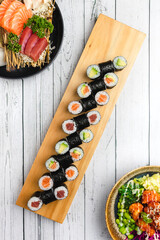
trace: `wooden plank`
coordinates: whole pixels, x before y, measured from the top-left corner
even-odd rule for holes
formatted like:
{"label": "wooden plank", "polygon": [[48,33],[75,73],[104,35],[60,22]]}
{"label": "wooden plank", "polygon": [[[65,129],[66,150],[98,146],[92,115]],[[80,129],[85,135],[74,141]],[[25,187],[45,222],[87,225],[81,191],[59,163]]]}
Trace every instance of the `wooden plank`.
{"label": "wooden plank", "polygon": [[[58,5],[62,11],[64,22],[65,27],[64,28],[64,37],[62,46],[61,51],[56,59],[54,63],[54,110],[57,108],[75,68],[84,47],[84,1],[75,1],[70,0],[66,1],[58,1]],[[83,240],[84,238],[84,186],[83,181],[81,185],[70,209],[68,213],[68,216],[62,224],[54,224],[55,229],[54,230],[54,235],[56,240],[72,240],[70,239]],[[78,14],[76,13],[78,8]]]}
{"label": "wooden plank", "polygon": [[160,119],[160,114],[159,110],[160,106],[160,103],[158,99],[159,95],[159,89],[160,85],[159,78],[160,69],[159,60],[160,51],[159,50],[160,32],[158,31],[157,30],[156,25],[160,20],[159,9],[160,11],[160,1],[156,0],[152,0],[154,1],[150,1],[150,54],[150,164],[153,165],[160,165],[159,162],[159,158],[160,150],[159,146],[160,136],[160,129],[159,125]]}
{"label": "wooden plank", "polygon": [[[111,189],[115,183],[115,108],[112,114],[99,143],[95,152],[85,175],[85,230],[85,239],[100,240],[107,239],[111,239],[107,228],[104,220],[105,204],[109,193]],[[87,40],[91,27],[92,28],[99,14],[102,13],[114,18],[115,18],[115,1],[111,0],[106,1],[104,0],[98,1],[90,1],[86,1],[85,8],[85,27],[86,31],[85,35]]]}
{"label": "wooden plank", "polygon": [[23,155],[22,124],[22,80],[15,80],[13,81],[4,79],[0,79],[0,143],[0,163],[1,161],[0,174],[1,178],[0,185],[1,192],[0,193],[0,211],[1,215],[0,220],[0,233],[1,239],[6,239],[21,240],[23,237],[23,213],[22,209],[18,209],[15,205],[16,200],[23,183],[22,160]]}
{"label": "wooden plank", "polygon": [[[116,140],[117,144],[116,150],[117,154],[117,158],[116,162],[117,168],[117,180],[122,176],[129,171],[139,167],[144,166],[148,163],[148,129],[149,125],[148,98],[148,43],[147,39],[146,39],[141,50],[141,53],[137,59],[127,82],[120,98],[117,104],[116,119],[116,130],[117,136]],[[140,1],[136,0],[132,1],[132,8],[131,3],[127,0],[118,0],[117,5],[116,12],[117,20],[122,21],[131,26],[141,31],[145,32],[148,37],[149,11],[149,1],[144,0]],[[127,9],[125,15],[123,9]],[[143,8],[143,14],[141,13]]]}
{"label": "wooden plank", "polygon": [[117,55],[123,55],[127,58],[128,62],[127,68],[123,71],[118,73],[118,75],[121,79],[118,84],[114,89],[107,91],[110,95],[110,100],[106,107],[98,107],[102,117],[100,124],[96,128],[92,126],[91,128],[94,134],[94,138],[91,143],[83,145],[85,155],[82,161],[77,164],[79,171],[79,176],[75,181],[67,183],[69,190],[69,197],[62,201],[57,201],[47,206],[43,206],[37,213],[56,221],[62,223],[66,215],[79,186],[90,161],[92,156],[110,116],[131,69],[145,37],[145,34],[142,33],[119,22],[105,16],[101,14],[99,17],[80,59],[57,111],[37,156],[17,201],[17,205],[27,208],[27,202],[29,198],[38,188],[37,182],[41,175],[46,171],[44,163],[48,157],[54,153],[53,147],[59,139],[63,138],[64,134],[61,128],[62,122],[66,119],[71,118],[71,114],[68,113],[67,106],[71,100],[76,99],[76,87],[82,82],[88,80],[84,74],[88,65],[94,62],[99,62],[108,59],[112,59]]}

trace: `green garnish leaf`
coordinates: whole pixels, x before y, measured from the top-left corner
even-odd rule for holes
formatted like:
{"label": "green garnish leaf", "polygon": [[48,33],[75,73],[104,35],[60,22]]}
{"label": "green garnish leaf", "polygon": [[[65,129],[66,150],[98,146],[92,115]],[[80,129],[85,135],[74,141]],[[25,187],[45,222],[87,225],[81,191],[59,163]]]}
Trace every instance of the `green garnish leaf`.
{"label": "green garnish leaf", "polygon": [[16,53],[20,52],[21,50],[21,45],[19,43],[19,38],[16,34],[10,33],[9,32],[8,39],[8,43],[7,48],[12,51]]}
{"label": "green garnish leaf", "polygon": [[39,38],[41,38],[45,37],[45,33],[47,29],[52,33],[54,28],[53,24],[48,21],[44,18],[37,16],[39,15],[34,15],[31,19],[30,17],[25,25],[24,23],[24,28],[28,26],[29,27],[32,29],[33,33],[36,33]]}
{"label": "green garnish leaf", "polygon": [[147,224],[152,223],[152,219],[148,217],[148,216],[144,211],[143,213],[142,211],[141,216],[145,223],[146,221]]}

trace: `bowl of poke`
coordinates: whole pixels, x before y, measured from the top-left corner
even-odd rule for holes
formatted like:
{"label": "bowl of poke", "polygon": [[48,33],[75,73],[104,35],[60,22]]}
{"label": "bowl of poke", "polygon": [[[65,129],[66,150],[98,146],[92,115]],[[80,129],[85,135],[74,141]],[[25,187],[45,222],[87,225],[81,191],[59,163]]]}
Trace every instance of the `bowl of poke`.
{"label": "bowl of poke", "polygon": [[106,213],[105,211],[106,223],[110,234],[114,240],[126,240],[130,239],[137,240],[156,240],[160,239],[160,166],[147,166],[145,167],[139,168],[127,174],[120,179],[113,188],[108,198],[106,205]]}

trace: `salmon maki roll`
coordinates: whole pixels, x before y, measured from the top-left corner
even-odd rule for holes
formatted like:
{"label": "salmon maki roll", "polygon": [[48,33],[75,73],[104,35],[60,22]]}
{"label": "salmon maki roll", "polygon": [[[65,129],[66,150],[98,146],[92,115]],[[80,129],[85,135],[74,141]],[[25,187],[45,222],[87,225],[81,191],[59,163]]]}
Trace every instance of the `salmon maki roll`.
{"label": "salmon maki roll", "polygon": [[7,9],[11,3],[11,0],[4,0],[0,5],[0,24],[4,16]]}
{"label": "salmon maki roll", "polygon": [[1,22],[1,26],[6,30],[9,32],[11,32],[11,21],[14,14],[19,7],[23,5],[22,3],[16,0],[12,2],[11,3],[7,9],[3,18]]}

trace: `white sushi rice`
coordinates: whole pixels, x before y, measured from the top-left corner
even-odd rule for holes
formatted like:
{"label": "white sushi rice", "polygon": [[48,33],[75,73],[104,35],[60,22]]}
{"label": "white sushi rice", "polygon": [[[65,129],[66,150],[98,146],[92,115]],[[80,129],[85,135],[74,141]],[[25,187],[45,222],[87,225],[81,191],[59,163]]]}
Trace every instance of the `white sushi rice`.
{"label": "white sushi rice", "polygon": [[[72,133],[76,132],[77,128],[75,122],[71,119],[69,120],[67,120],[63,122],[62,127],[63,131],[68,134],[72,134]],[[73,130],[68,130],[66,126],[68,124],[73,124],[74,125]]]}
{"label": "white sushi rice", "polygon": [[[99,112],[97,111],[91,111],[87,113],[88,120],[90,124],[90,125],[94,125],[98,124],[101,119],[101,116]],[[93,123],[90,119],[90,115],[91,117],[94,113],[97,117],[95,121]]]}
{"label": "white sushi rice", "polygon": [[[55,198],[58,200],[62,200],[66,198],[68,195],[68,191],[67,187],[63,186],[60,186],[56,188],[55,187],[54,192]],[[63,198],[59,198],[57,195],[59,191],[64,191],[64,193],[65,193]]]}
{"label": "white sushi rice", "polygon": [[[80,132],[80,137],[83,142],[88,143],[93,139],[93,135],[92,131],[88,129],[85,129]],[[83,134],[85,133],[89,133],[89,137],[86,139],[84,139]]]}
{"label": "white sushi rice", "polygon": [[[100,75],[100,67],[97,65],[90,65],[87,69],[87,76],[91,79],[95,79],[99,77]],[[90,73],[93,68],[97,71],[97,73],[94,77],[90,77]]]}
{"label": "white sushi rice", "polygon": [[[39,184],[40,189],[46,191],[51,189],[52,188],[54,184],[52,179],[48,176],[42,176],[39,180],[38,184]],[[43,187],[42,183],[44,178],[50,178],[49,186],[45,188],[46,187]]]}
{"label": "white sushi rice", "polygon": [[[28,208],[32,211],[37,211],[42,207],[43,203],[41,199],[38,197],[34,196],[30,198],[27,204]],[[39,202],[39,206],[37,207],[33,207],[32,204],[34,202]]]}
{"label": "white sushi rice", "polygon": [[[77,94],[80,96],[78,97],[85,98],[86,98],[91,95],[91,89],[87,83],[82,83],[82,85],[81,83],[77,89]],[[82,88],[84,85],[88,87],[89,89],[89,93],[88,91],[85,95],[83,94],[82,93]]]}
{"label": "white sushi rice", "polygon": [[[70,181],[71,181],[76,179],[78,175],[78,171],[77,167],[76,167],[72,165],[66,169],[65,172],[65,176],[69,182]],[[68,172],[69,170],[73,170],[74,171],[74,175],[71,177],[70,178],[67,174],[67,170]]]}
{"label": "white sushi rice", "polygon": [[[104,106],[105,105],[108,103],[110,98],[107,92],[103,91],[99,91],[97,94],[96,92],[95,99],[98,105]],[[98,100],[100,96],[101,95],[105,95],[107,98],[105,102],[99,102]]]}
{"label": "white sushi rice", "polygon": [[[80,103],[77,101],[71,101],[73,102],[69,103],[68,107],[68,111],[71,113],[76,115],[77,114],[78,114],[82,112],[83,108],[81,104],[82,103]],[[79,104],[79,106],[77,110],[73,111],[72,109],[72,105],[75,104],[77,104],[75,103]]]}
{"label": "white sushi rice", "polygon": [[[72,148],[70,151],[70,156],[71,155],[73,161],[75,162],[81,160],[83,158],[84,154],[84,153],[83,149],[79,147],[74,147],[76,148]],[[78,159],[75,159],[71,154],[73,152],[75,151],[78,151],[80,154]]]}
{"label": "white sushi rice", "polygon": [[[104,81],[107,87],[110,88],[111,88],[117,85],[118,81],[118,76],[114,73],[111,72],[104,75]],[[115,80],[112,82],[108,83],[106,80],[106,78],[112,78]]]}
{"label": "white sushi rice", "polygon": [[[62,140],[58,142],[57,143],[55,146],[55,151],[59,154],[64,154],[69,150],[69,146],[67,142],[68,141]],[[63,152],[60,152],[60,147],[62,143],[63,145],[63,143],[67,145],[67,146]]]}
{"label": "white sushi rice", "polygon": [[[114,58],[113,63],[115,69],[120,70],[124,69],[125,68],[127,64],[127,60],[122,56],[118,56]],[[125,62],[125,66],[119,66],[117,63],[117,62],[119,59]]]}
{"label": "white sushi rice", "polygon": [[[52,157],[50,158],[46,161],[45,165],[48,171],[49,170],[50,172],[54,172],[57,171],[60,167],[60,166],[59,162]],[[49,167],[49,166],[52,160],[53,161],[56,163],[56,168],[53,169]]]}

